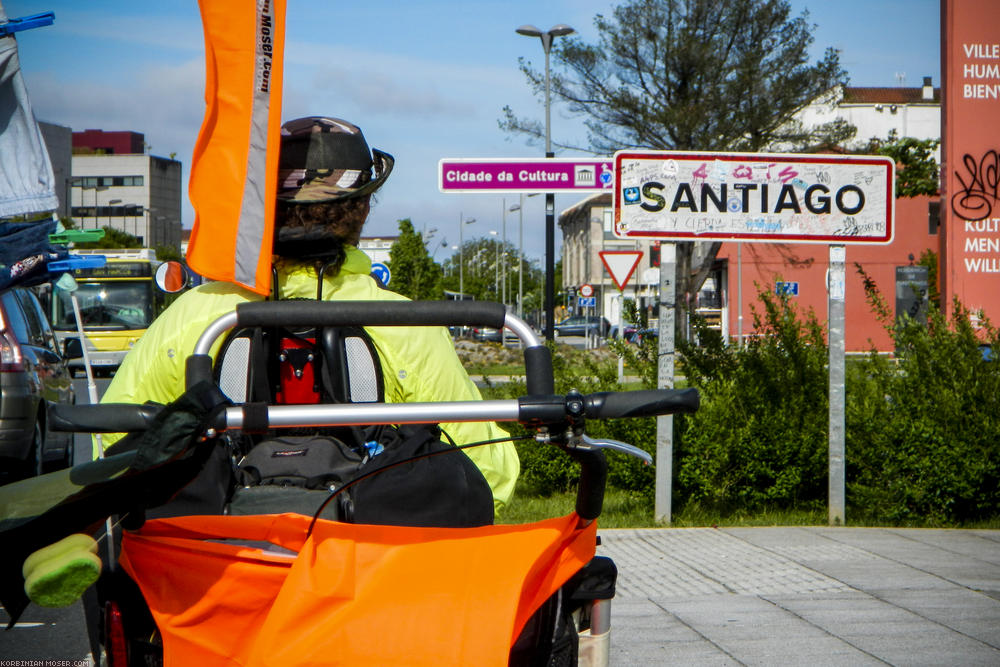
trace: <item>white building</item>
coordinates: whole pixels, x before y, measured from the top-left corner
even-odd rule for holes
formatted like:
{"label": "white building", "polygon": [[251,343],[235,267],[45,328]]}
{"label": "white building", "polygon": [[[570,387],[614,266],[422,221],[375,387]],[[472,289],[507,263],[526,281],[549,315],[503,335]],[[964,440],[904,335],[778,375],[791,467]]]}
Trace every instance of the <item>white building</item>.
{"label": "white building", "polygon": [[940,89],[932,86],[931,77],[924,77],[923,87],[857,87],[837,88],[804,109],[798,118],[807,127],[831,122],[837,119],[843,119],[858,129],[854,138],[848,145],[848,149],[859,149],[864,147],[871,138],[885,139],[895,132],[897,138],[910,137],[922,140],[941,138]]}
{"label": "white building", "polygon": [[182,183],[180,161],[151,155],[144,152],[143,134],[131,132],[107,132],[96,130],[73,133],[72,177],[70,183],[71,216],[81,229],[97,229],[107,226],[124,231],[142,240],[144,247],[169,246],[180,250],[182,237],[181,213]]}
{"label": "white building", "polygon": [[362,237],[359,241],[358,248],[367,254],[373,263],[379,263],[386,264],[389,260],[389,253],[392,246],[398,237],[396,236],[388,236],[386,237]]}

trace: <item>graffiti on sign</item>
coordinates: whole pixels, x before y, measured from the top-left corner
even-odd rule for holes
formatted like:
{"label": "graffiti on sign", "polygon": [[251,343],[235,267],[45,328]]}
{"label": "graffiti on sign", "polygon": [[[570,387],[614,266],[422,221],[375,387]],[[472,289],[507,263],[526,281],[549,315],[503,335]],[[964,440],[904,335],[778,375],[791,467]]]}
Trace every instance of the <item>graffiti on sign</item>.
{"label": "graffiti on sign", "polygon": [[888,243],[892,240],[894,201],[894,164],[886,157],[720,153],[620,152],[615,155],[616,192],[615,209],[615,234],[623,238],[695,239],[726,239],[839,243]]}

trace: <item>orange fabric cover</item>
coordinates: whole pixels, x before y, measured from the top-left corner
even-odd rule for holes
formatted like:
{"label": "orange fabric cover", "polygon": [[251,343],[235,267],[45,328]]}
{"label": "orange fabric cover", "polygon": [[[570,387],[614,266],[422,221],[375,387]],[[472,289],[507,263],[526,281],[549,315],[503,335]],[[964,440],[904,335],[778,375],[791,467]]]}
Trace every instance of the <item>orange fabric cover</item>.
{"label": "orange fabric cover", "polygon": [[196,215],[187,255],[188,265],[196,272],[211,279],[237,283],[257,293],[268,294],[270,284],[272,236],[279,153],[285,7],[285,0],[199,0],[205,38],[206,62],[206,112],[192,158],[189,193]]}
{"label": "orange fabric cover", "polygon": [[[426,665],[506,665],[510,647],[533,612],[571,576],[595,555],[596,522],[581,531],[576,514],[532,524],[453,529],[372,526],[320,521],[307,541],[305,537],[310,518],[295,514],[257,516],[202,516],[148,521],[139,532],[124,535],[121,563],[141,588],[163,637],[165,666],[221,665],[280,666],[331,664]],[[214,541],[224,539],[268,542],[298,552],[298,556],[269,553],[261,549]]]}

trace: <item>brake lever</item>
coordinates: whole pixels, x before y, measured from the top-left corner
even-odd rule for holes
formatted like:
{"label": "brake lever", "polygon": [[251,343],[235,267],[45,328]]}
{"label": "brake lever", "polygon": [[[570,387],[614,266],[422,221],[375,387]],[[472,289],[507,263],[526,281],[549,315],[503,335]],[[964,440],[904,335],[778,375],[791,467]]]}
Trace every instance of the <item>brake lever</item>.
{"label": "brake lever", "polygon": [[652,456],[647,452],[637,447],[624,442],[610,439],[598,439],[592,438],[584,433],[577,438],[587,447],[598,449],[608,449],[626,454],[641,459],[644,465],[648,465],[652,464],[653,460]]}

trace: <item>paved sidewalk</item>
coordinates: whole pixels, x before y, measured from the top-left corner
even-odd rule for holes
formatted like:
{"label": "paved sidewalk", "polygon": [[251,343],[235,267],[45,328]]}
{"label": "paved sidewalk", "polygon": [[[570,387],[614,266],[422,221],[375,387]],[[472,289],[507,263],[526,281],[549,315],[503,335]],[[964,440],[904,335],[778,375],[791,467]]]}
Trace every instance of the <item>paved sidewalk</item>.
{"label": "paved sidewalk", "polygon": [[599,530],[603,542],[597,554],[612,556],[619,568],[618,593],[612,607],[612,665],[690,664],[695,665],[1000,665],[1000,531],[858,528],[777,527],[767,528]]}

